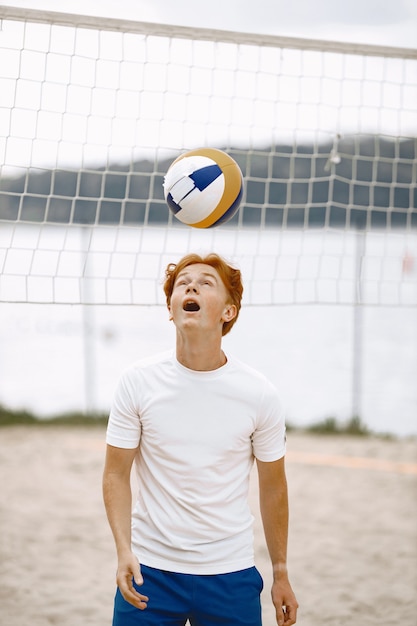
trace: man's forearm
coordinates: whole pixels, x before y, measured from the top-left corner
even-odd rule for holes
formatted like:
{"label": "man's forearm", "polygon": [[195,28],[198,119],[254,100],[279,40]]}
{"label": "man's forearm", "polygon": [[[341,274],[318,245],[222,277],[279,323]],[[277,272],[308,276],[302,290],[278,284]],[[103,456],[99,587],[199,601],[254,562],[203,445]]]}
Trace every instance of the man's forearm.
{"label": "man's forearm", "polygon": [[269,553],[273,570],[274,578],[287,574],[287,553],[288,531],[288,500],[286,487],[281,486],[280,490],[265,490],[260,499],[260,507],[266,543]]}
{"label": "man's forearm", "polygon": [[104,474],[103,481],[103,497],[108,519],[114,538],[117,552],[119,556],[124,552],[131,550],[131,517],[132,499],[130,483],[116,474]]}
{"label": "man's forearm", "polygon": [[257,461],[258,469],[260,509],[266,542],[270,557],[274,574],[274,577],[287,573],[287,553],[288,531],[289,514],[287,485],[285,472],[284,459],[277,460],[279,461],[269,463]]}

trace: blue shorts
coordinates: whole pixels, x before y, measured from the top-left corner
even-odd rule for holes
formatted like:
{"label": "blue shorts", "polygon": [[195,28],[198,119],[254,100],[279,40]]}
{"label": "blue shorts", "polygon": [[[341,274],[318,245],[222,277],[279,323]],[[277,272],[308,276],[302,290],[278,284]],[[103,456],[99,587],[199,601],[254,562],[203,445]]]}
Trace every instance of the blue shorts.
{"label": "blue shorts", "polygon": [[141,565],[144,582],[142,586],[136,588],[139,592],[149,597],[147,609],[140,610],[124,600],[117,588],[114,606],[113,626],[184,626],[188,619],[191,626],[213,626],[221,624],[225,626],[262,626],[261,613],[260,594],[263,588],[263,580],[258,570],[254,567],[235,572],[216,575],[196,575],[169,572]]}

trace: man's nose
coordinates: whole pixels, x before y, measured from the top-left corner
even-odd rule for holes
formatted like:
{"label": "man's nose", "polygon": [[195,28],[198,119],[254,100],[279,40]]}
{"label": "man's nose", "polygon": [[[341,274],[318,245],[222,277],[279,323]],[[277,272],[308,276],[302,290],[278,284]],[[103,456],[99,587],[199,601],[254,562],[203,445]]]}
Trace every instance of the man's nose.
{"label": "man's nose", "polygon": [[197,284],[193,281],[187,285],[187,289],[186,292],[188,293],[192,292],[197,293]]}

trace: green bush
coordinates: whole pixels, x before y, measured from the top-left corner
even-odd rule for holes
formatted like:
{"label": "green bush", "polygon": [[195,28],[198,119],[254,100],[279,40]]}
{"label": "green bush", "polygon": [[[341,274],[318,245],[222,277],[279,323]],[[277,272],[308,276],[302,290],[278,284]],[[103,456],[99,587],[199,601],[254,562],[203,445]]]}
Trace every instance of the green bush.
{"label": "green bush", "polygon": [[107,424],[108,414],[85,414],[81,412],[76,412],[58,415],[51,418],[40,418],[30,412],[23,410],[14,410],[8,409],[0,405],[0,426],[29,425],[49,426],[52,425],[78,426],[104,426]]}
{"label": "green bush", "polygon": [[331,435],[336,434],[361,436],[365,436],[370,434],[368,429],[362,422],[359,416],[354,416],[344,424],[338,422],[336,418],[332,417],[325,418],[323,421],[312,424],[306,428],[307,432],[319,434],[327,434]]}

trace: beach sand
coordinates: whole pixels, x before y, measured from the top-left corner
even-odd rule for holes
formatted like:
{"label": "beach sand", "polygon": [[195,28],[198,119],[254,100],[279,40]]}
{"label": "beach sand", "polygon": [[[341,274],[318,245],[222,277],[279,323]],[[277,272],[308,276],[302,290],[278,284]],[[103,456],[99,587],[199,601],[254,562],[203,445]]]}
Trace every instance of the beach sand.
{"label": "beach sand", "polygon": [[[320,436],[289,432],[288,438],[287,469],[290,497],[289,569],[291,581],[300,605],[298,623],[302,626],[342,626],[346,625],[371,626],[392,623],[415,626],[417,622],[417,449],[415,440],[386,440],[372,437]],[[0,623],[4,626],[103,626],[111,624],[116,562],[112,537],[106,520],[101,494],[101,477],[104,453],[104,429],[100,427],[14,426],[0,429],[0,464],[1,486],[0,515]],[[264,626],[273,626],[276,622],[270,599],[270,567],[257,511],[257,488],[255,475],[251,487],[250,498],[255,516],[255,548],[257,565],[265,580],[263,598]]]}

